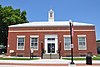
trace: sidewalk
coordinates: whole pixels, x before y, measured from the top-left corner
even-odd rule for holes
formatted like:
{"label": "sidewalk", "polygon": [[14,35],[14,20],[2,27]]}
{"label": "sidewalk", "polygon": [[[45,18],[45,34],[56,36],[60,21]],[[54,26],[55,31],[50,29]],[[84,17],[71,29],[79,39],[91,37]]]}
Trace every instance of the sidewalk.
{"label": "sidewalk", "polygon": [[[0,65],[0,67],[71,67],[71,66],[16,66],[16,65]],[[100,66],[76,66],[76,67],[100,67]],[[72,66],[72,67],[74,67]]]}
{"label": "sidewalk", "polygon": [[75,65],[74,66],[70,66],[70,60],[54,59],[41,59],[39,60],[0,60],[0,67],[7,67],[5,66],[10,67],[85,67],[83,66],[88,67],[100,67],[100,60],[93,60],[92,63],[94,64],[90,65],[86,65],[86,61],[85,60],[81,61],[74,61]]}

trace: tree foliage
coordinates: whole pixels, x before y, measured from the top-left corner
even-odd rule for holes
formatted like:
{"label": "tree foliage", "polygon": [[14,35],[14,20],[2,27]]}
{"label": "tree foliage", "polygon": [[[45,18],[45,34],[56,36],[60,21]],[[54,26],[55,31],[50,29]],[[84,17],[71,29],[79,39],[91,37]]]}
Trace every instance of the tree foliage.
{"label": "tree foliage", "polygon": [[0,43],[5,44],[3,45],[7,45],[7,38],[8,30],[8,26],[11,25],[23,23],[27,23],[28,22],[26,16],[26,11],[22,11],[21,13],[20,9],[14,9],[10,6],[8,6],[2,7],[0,4]]}

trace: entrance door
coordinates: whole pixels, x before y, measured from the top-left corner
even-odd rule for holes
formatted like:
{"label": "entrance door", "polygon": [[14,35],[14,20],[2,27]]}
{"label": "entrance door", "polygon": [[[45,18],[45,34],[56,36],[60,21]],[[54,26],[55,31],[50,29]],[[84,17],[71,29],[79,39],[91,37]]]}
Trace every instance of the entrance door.
{"label": "entrance door", "polygon": [[58,46],[58,39],[57,35],[45,35],[45,49],[46,53],[44,54],[51,54],[49,53],[56,54],[57,54]]}
{"label": "entrance door", "polygon": [[47,47],[48,53],[55,53],[55,43],[48,43],[48,49]]}

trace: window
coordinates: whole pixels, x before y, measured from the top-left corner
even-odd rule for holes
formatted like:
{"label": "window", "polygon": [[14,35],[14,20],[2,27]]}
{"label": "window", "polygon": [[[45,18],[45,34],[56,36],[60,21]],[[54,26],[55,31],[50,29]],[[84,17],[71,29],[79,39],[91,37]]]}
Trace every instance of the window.
{"label": "window", "polygon": [[46,40],[50,41],[54,41],[56,39],[54,38],[49,38]]}
{"label": "window", "polygon": [[30,39],[30,48],[32,48],[36,50],[38,49],[38,38],[36,37],[33,38],[32,36]]}
{"label": "window", "polygon": [[70,37],[64,37],[64,49],[67,50],[71,50],[71,41]]}
{"label": "window", "polygon": [[52,17],[52,13],[50,13],[50,17]]}
{"label": "window", "polygon": [[17,40],[17,50],[24,50],[24,37],[18,37]]}
{"label": "window", "polygon": [[81,50],[86,50],[86,36],[78,36],[78,49]]}

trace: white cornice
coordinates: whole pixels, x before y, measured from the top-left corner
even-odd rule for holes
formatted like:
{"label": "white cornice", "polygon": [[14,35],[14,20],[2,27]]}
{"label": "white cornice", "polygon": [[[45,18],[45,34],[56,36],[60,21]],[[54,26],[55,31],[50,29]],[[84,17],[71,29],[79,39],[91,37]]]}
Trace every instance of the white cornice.
{"label": "white cornice", "polygon": [[[33,22],[20,24],[8,26],[11,27],[47,27],[50,26],[48,27],[52,26],[56,26],[54,27],[59,26],[69,26],[69,21],[54,21],[53,23],[49,22]],[[73,26],[95,26],[93,24],[83,23],[77,22],[73,22]]]}
{"label": "white cornice", "polygon": [[[71,30],[10,30],[7,32],[64,32],[69,31]],[[80,31],[78,32],[83,31],[83,32],[86,31],[96,31],[94,30],[73,30],[77,32]]]}

